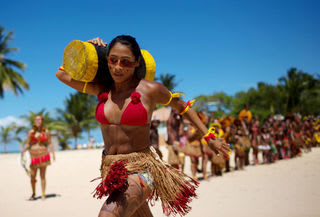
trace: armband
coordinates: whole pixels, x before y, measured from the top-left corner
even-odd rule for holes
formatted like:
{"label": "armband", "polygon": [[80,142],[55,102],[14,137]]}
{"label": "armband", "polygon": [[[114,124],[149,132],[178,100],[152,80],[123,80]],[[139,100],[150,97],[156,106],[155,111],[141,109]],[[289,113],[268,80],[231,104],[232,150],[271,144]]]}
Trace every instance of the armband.
{"label": "armband", "polygon": [[167,103],[163,104],[164,105],[169,105],[173,98],[179,98],[181,94],[182,95],[184,94],[182,93],[178,93],[180,92],[175,93],[171,93],[169,90],[170,96],[170,98]]}
{"label": "armband", "polygon": [[216,138],[215,133],[215,129],[216,128],[213,127],[209,128],[208,133],[203,136],[203,137],[207,142],[209,139],[213,139]]}
{"label": "armband", "polygon": [[85,82],[82,92],[85,93],[86,93],[86,89],[88,82]]}
{"label": "armband", "polygon": [[195,99],[191,101],[189,100],[184,108],[179,114],[182,115],[187,112],[190,107],[194,104],[195,100]]}

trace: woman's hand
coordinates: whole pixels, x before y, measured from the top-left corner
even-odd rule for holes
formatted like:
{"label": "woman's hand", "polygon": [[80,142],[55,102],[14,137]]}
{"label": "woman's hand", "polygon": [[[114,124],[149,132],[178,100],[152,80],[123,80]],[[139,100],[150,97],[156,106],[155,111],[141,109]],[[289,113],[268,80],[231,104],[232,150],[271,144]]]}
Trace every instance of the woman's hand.
{"label": "woman's hand", "polygon": [[72,80],[72,78],[70,74],[66,72],[59,69],[56,73],[56,76],[60,81],[65,82],[71,82]]}
{"label": "woman's hand", "polygon": [[87,41],[87,42],[98,45],[99,46],[101,46],[106,47],[107,45],[107,43],[103,43],[105,42],[100,38],[99,37],[92,39]]}
{"label": "woman's hand", "polygon": [[220,138],[216,138],[218,139],[209,139],[208,142],[209,146],[217,155],[222,154],[225,158],[229,156],[230,150],[230,148],[228,144],[224,142],[224,140]]}

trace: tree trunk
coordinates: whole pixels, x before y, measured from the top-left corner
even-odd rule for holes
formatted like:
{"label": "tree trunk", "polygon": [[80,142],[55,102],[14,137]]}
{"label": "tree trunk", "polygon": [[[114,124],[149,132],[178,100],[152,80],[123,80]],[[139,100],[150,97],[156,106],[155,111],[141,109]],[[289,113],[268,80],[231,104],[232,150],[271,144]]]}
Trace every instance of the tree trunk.
{"label": "tree trunk", "polygon": [[75,142],[74,149],[77,149],[78,141],[78,139],[76,135],[75,138]]}
{"label": "tree trunk", "polygon": [[88,142],[90,142],[90,136],[91,138],[90,129],[89,127],[87,131],[88,135]]}

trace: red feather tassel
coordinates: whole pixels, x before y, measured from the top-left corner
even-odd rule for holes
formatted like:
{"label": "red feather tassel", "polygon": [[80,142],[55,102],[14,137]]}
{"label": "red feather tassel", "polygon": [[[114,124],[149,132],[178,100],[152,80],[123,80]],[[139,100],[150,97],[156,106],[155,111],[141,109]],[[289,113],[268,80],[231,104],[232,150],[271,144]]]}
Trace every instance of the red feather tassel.
{"label": "red feather tassel", "polygon": [[117,161],[113,163],[110,167],[109,172],[107,176],[95,189],[93,197],[97,197],[97,199],[101,199],[103,196],[107,196],[116,191],[120,192],[124,192],[127,190],[128,186],[128,180],[127,182],[128,175],[128,171],[125,166],[126,161],[122,160],[121,161]]}

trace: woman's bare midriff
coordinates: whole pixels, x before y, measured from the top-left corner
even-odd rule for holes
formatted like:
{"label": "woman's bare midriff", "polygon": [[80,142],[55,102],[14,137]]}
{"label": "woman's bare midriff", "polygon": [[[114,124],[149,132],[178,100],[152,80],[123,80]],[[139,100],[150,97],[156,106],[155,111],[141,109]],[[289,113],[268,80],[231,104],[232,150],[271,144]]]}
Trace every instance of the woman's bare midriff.
{"label": "woman's bare midriff", "polygon": [[41,152],[43,152],[45,150],[47,150],[46,144],[38,143],[33,143],[32,145],[31,143],[30,152],[34,153]]}
{"label": "woman's bare midriff", "polygon": [[149,125],[140,126],[126,125],[118,125],[110,124],[108,125],[101,125],[101,129],[104,141],[104,149],[106,154],[109,155],[122,154],[126,154],[134,152],[138,152],[146,149],[149,145]]}

